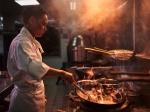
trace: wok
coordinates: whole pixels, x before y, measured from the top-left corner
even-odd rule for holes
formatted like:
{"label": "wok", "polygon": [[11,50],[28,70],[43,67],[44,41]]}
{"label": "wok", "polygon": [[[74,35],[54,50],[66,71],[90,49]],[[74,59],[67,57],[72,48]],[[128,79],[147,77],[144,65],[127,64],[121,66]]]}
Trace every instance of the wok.
{"label": "wok", "polygon": [[108,109],[118,107],[120,106],[125,102],[126,98],[125,92],[123,87],[121,83],[117,82],[116,80],[110,79],[100,79],[98,80],[81,80],[77,82],[78,86],[88,93],[91,97],[90,100],[87,95],[83,94],[80,90],[76,89],[76,93],[79,97],[84,105],[88,106],[89,107],[101,109],[106,108],[104,109],[110,108]]}

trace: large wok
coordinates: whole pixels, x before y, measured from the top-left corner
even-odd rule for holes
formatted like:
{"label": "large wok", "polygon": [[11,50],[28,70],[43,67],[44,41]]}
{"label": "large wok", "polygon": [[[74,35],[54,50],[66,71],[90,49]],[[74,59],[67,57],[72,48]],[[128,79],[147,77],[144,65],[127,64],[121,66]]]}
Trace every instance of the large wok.
{"label": "large wok", "polygon": [[101,109],[107,109],[115,108],[120,106],[124,103],[126,99],[126,95],[124,89],[124,88],[121,83],[117,82],[116,80],[110,79],[101,79],[97,80],[81,80],[77,82],[78,86],[82,89],[89,95],[92,97],[89,100],[89,96],[88,96],[84,94],[78,89],[76,89],[76,93],[79,97],[84,105],[88,106],[89,107]]}

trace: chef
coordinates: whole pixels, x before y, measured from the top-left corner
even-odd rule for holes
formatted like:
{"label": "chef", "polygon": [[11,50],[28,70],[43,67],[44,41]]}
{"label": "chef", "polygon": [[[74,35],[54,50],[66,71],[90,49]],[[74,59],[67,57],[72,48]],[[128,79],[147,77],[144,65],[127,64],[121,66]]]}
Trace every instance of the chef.
{"label": "chef", "polygon": [[56,76],[60,76],[66,81],[71,84],[75,81],[74,80],[73,74],[70,73],[65,71],[49,67],[49,66],[42,62],[41,52],[42,53],[44,52],[40,44],[36,39],[37,38],[42,36],[47,29],[46,27],[48,23],[48,17],[45,11],[39,6],[30,6],[25,9],[25,10],[23,14],[23,19],[24,25],[20,32],[13,40],[10,46],[8,55],[7,64],[7,68],[9,73],[12,78],[14,84],[14,88],[11,93],[9,112],[45,112],[45,97],[43,79],[47,77]]}

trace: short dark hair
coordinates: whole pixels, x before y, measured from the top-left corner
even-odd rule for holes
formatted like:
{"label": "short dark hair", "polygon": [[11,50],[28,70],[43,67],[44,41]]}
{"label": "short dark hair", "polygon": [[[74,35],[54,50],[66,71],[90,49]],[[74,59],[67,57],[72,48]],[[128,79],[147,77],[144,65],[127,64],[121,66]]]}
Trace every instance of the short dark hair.
{"label": "short dark hair", "polygon": [[23,20],[24,24],[27,24],[30,17],[33,16],[37,18],[41,18],[44,14],[47,14],[45,10],[40,6],[29,6],[25,8],[23,14]]}

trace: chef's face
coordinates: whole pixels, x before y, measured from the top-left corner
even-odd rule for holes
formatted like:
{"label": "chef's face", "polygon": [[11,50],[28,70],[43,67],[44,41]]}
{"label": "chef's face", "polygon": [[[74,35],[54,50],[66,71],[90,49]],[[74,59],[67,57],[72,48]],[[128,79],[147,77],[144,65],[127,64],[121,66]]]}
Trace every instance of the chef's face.
{"label": "chef's face", "polygon": [[40,18],[37,18],[33,17],[32,28],[33,29],[30,29],[31,34],[35,37],[40,37],[44,34],[47,29],[48,19],[47,15],[46,14],[44,15]]}

